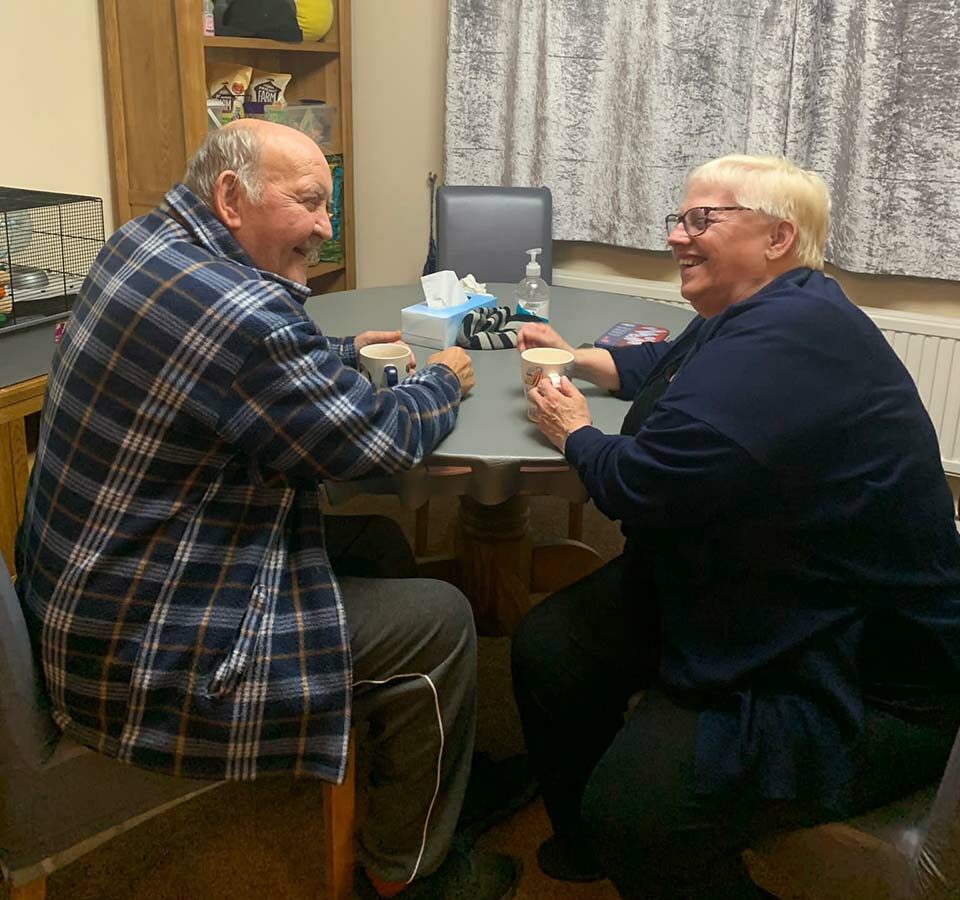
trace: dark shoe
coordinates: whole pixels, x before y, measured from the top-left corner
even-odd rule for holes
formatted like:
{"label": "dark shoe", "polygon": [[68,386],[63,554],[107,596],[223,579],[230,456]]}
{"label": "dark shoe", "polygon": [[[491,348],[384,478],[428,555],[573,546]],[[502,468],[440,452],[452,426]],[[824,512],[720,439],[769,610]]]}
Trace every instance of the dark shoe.
{"label": "dark shoe", "polygon": [[539,792],[539,786],[529,772],[526,754],[518,754],[499,761],[493,761],[486,754],[476,753],[473,758],[471,772],[461,813],[456,828],[456,843],[463,849],[468,849],[480,836],[494,825],[514,814],[533,800]]}
{"label": "dark shoe", "polygon": [[572,844],[568,844],[555,834],[541,844],[537,851],[537,861],[540,868],[545,874],[556,880],[579,883],[588,883],[603,879],[605,875],[599,861],[591,850]]}
{"label": "dark shoe", "polygon": [[[477,852],[465,853],[455,848],[450,852],[440,868],[428,876],[416,879],[397,896],[397,900],[505,900],[513,896],[522,873],[521,861],[503,854],[488,852]],[[355,881],[355,891],[360,900],[380,900],[379,896],[362,869],[358,869]]]}

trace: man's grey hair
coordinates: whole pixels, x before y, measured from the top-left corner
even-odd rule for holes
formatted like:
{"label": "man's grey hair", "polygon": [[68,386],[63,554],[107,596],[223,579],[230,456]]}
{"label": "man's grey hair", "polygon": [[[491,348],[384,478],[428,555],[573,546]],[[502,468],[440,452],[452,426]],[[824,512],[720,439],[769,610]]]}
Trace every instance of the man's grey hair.
{"label": "man's grey hair", "polygon": [[183,180],[186,186],[208,206],[212,208],[215,185],[219,174],[228,170],[235,172],[238,184],[252,201],[258,201],[263,188],[260,170],[260,160],[263,144],[262,138],[253,128],[237,127],[224,127],[210,133],[189,162]]}

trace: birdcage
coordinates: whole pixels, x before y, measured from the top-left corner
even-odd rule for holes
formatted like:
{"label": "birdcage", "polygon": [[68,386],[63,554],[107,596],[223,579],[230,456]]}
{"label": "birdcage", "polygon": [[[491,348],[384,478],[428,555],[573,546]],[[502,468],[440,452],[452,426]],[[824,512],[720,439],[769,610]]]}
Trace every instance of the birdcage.
{"label": "birdcage", "polygon": [[79,289],[104,241],[103,203],[100,198],[4,187],[0,187],[0,334],[68,314]]}

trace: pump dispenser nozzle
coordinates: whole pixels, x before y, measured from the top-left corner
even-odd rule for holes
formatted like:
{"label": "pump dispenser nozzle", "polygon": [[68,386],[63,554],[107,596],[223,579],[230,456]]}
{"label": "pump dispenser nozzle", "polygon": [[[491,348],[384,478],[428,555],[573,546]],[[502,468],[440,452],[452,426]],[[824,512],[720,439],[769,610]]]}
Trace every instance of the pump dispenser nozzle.
{"label": "pump dispenser nozzle", "polygon": [[527,263],[526,268],[526,276],[539,276],[541,272],[541,268],[536,256],[542,252],[542,248],[534,248],[526,251],[526,252],[530,257],[530,262]]}

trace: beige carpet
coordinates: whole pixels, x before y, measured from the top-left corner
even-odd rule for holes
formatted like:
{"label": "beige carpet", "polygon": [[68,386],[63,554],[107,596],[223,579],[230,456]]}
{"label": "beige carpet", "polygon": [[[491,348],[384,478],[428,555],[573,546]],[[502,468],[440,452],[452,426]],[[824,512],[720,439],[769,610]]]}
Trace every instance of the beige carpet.
{"label": "beige carpet", "polygon": [[[316,900],[322,897],[321,833],[323,820],[318,785],[279,778],[246,785],[230,785],[196,799],[121,836],[49,878],[47,900],[238,900],[269,898]],[[481,846],[510,852],[524,859],[524,874],[517,897],[547,900],[613,900],[618,896],[609,882],[573,886],[549,880],[539,872],[535,860],[536,847],[550,832],[542,803],[537,802],[483,836]],[[478,748],[497,758],[522,750],[522,737],[509,683],[509,639],[485,638],[480,641],[480,705]],[[551,498],[533,498],[531,524],[537,539],[564,535],[567,503]],[[589,505],[584,515],[584,539],[607,559],[619,552],[621,541],[617,528]],[[449,550],[456,507],[455,501],[434,501],[431,510],[431,551]],[[412,538],[413,515],[392,498],[364,498],[338,508],[337,512],[378,512],[398,519]]]}

